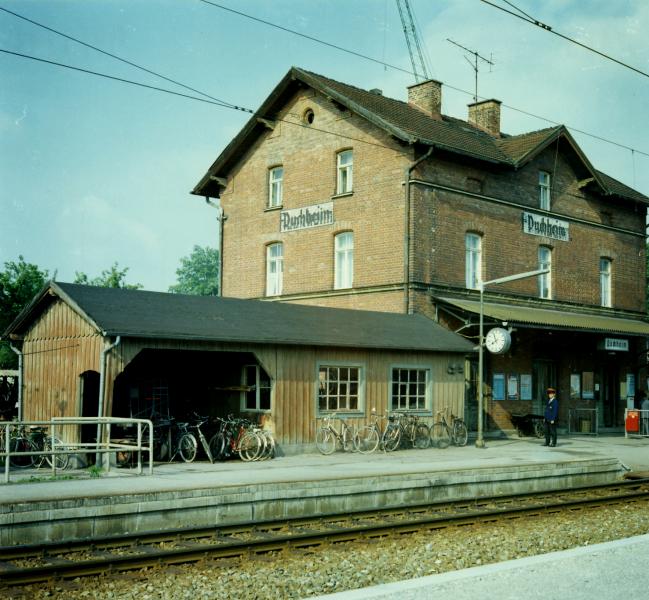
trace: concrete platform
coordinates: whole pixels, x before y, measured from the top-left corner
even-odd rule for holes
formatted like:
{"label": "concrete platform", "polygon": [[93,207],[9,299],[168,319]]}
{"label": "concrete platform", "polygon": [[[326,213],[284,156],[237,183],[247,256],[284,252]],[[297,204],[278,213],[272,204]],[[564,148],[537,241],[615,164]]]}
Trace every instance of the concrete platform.
{"label": "concrete platform", "polygon": [[496,598],[503,600],[569,599],[574,600],[640,600],[649,597],[649,585],[645,576],[649,562],[649,534],[616,541],[461,570],[317,597],[318,600],[436,600],[474,600],[484,598]]}
{"label": "concrete platform", "polygon": [[[129,469],[115,469],[101,478],[79,478],[29,482],[30,473],[20,473],[21,480],[0,486],[0,546],[68,540],[179,527],[219,525],[296,516],[304,516],[488,496],[557,489],[573,485],[584,485],[617,481],[629,470],[649,471],[649,439],[574,436],[560,438],[557,448],[544,448],[540,440],[532,438],[487,440],[487,448],[466,447],[441,450],[412,450],[364,455],[340,452],[330,456],[311,454],[277,458],[263,463],[243,463],[237,460],[212,465],[206,462],[162,464],[156,465],[152,476],[140,475]],[[47,478],[48,472],[42,469],[38,476]]]}

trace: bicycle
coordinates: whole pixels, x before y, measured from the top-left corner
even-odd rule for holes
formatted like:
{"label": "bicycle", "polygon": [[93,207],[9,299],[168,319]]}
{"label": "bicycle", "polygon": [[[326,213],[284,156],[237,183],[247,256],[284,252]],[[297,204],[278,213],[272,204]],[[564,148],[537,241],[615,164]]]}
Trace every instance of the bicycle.
{"label": "bicycle", "polygon": [[339,443],[344,451],[352,451],[356,450],[356,446],[354,442],[355,434],[353,428],[348,425],[343,419],[339,419],[340,423],[340,429],[338,430],[333,426],[332,421],[337,418],[336,413],[333,413],[324,417],[323,424],[316,432],[316,448],[323,454],[327,455],[333,453]]}
{"label": "bicycle", "polygon": [[382,415],[377,415],[373,408],[372,413],[373,421],[371,425],[364,426],[357,431],[355,435],[354,442],[356,448],[360,453],[367,454],[374,452],[381,445],[383,434],[383,432],[379,424],[380,420],[386,418]]}
{"label": "bicycle", "polygon": [[462,446],[466,445],[468,438],[468,430],[464,422],[461,418],[455,417],[452,413],[450,416],[451,424],[450,427],[446,419],[446,415],[447,409],[436,413],[439,420],[435,423],[431,429],[431,443],[433,447],[442,449],[446,448],[452,443],[457,446]]}
{"label": "bicycle", "polygon": [[168,426],[169,430],[168,441],[169,439],[169,462],[173,461],[178,455],[185,462],[193,462],[197,454],[197,442],[195,437],[188,429],[190,425],[186,422],[176,422],[172,418]]}
{"label": "bicycle", "polygon": [[46,464],[51,468],[53,466],[57,469],[64,469],[68,466],[69,458],[66,453],[54,454],[56,447],[65,450],[60,440],[47,434],[47,428],[40,426],[32,426],[28,428],[24,425],[14,427],[14,431],[10,433],[10,453],[18,453],[10,457],[10,465],[16,468],[40,467]]}
{"label": "bicycle", "polygon": [[405,442],[409,442],[413,448],[424,449],[428,447],[430,443],[430,431],[428,427],[425,423],[419,421],[419,416],[395,412],[388,415],[388,424],[383,436],[383,445],[386,451],[394,451]]}
{"label": "bicycle", "polygon": [[214,463],[214,459],[207,439],[201,429],[201,426],[208,422],[209,418],[201,416],[198,413],[194,412],[195,421],[192,426],[192,427],[196,429],[198,436],[198,438],[205,453],[210,462],[210,463]]}

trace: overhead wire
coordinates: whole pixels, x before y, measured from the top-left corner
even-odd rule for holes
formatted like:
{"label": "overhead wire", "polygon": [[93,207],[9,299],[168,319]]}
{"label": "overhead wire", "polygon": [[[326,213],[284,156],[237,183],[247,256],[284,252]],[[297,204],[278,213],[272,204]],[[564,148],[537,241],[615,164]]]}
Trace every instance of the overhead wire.
{"label": "overhead wire", "polygon": [[619,65],[623,67],[631,70],[645,77],[649,78],[649,73],[645,72],[614,57],[606,53],[589,46],[555,30],[550,26],[538,20],[531,17],[507,0],[504,0],[506,3],[522,13],[524,16],[518,14],[494,3],[488,0],[480,0],[481,2],[526,22],[536,26],[563,39],[579,46]]}
{"label": "overhead wire", "polygon": [[[119,57],[78,39],[58,31],[6,9],[0,7],[3,11],[57,34],[142,70],[188,89],[208,98],[206,99],[110,75],[41,58],[0,48],[0,52],[73,70],[144,88],[149,89],[251,114],[257,114],[254,110],[217,99],[158,73]],[[206,4],[269,26],[353,55],[399,71],[414,75],[411,71],[345,48],[296,31],[291,29],[230,8],[209,0],[198,0]],[[649,157],[649,152],[645,152],[566,124],[568,129],[581,134],[635,153]],[[553,120],[503,103],[502,107],[556,125],[561,124]],[[364,140],[310,127],[308,128],[365,143],[370,143]],[[443,84],[449,89],[471,96],[472,93],[448,84]],[[289,124],[300,125],[291,121],[284,121]],[[371,143],[383,147],[387,146]]]}
{"label": "overhead wire", "polygon": [[0,6],[0,10],[22,20],[79,44],[133,67],[160,78],[210,99],[225,106],[235,106],[194,88],[169,77],[133,62],[129,60],[85,42],[80,39],[57,30],[6,8]]}

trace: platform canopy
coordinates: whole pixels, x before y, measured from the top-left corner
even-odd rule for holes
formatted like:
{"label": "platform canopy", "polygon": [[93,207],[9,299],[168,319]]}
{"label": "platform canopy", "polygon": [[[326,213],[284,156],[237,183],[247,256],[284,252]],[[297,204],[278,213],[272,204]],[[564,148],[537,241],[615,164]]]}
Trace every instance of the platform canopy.
{"label": "platform canopy", "polygon": [[[612,333],[636,336],[649,336],[649,323],[643,320],[630,318],[625,318],[582,312],[571,312],[508,304],[484,302],[483,311],[484,316],[522,327],[553,327],[559,329],[589,332]],[[437,300],[467,312],[479,314],[480,310],[480,304],[479,300],[473,300],[444,297],[438,297]]]}

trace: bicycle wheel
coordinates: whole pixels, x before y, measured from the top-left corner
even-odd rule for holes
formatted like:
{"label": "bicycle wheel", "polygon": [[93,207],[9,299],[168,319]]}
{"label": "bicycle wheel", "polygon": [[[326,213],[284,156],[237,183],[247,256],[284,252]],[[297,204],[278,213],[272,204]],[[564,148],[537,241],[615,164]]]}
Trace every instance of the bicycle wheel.
{"label": "bicycle wheel", "polygon": [[355,433],[352,428],[348,427],[344,427],[342,434],[342,443],[344,451],[356,451],[355,438]]}
{"label": "bicycle wheel", "polygon": [[226,458],[226,454],[227,440],[226,435],[222,432],[214,434],[209,442],[209,448],[211,453],[214,460],[223,460]]}
{"label": "bicycle wheel", "polygon": [[448,427],[440,422],[436,422],[433,426],[431,430],[431,444],[433,447],[442,449],[447,448],[450,444],[450,433]]}
{"label": "bicycle wheel", "polygon": [[[66,450],[61,441],[57,438],[52,438],[48,435],[44,440],[44,451],[51,451],[52,447],[52,440],[54,440],[54,445],[56,450]],[[54,456],[54,464],[57,469],[64,469],[68,466],[69,458],[68,454],[58,454]],[[52,466],[52,455],[46,453],[44,456],[46,462],[51,469]],[[131,452],[128,452],[130,462]]]}
{"label": "bicycle wheel", "polygon": [[431,439],[430,436],[430,430],[428,426],[424,423],[418,423],[415,428],[414,433],[413,443],[413,447],[419,449],[424,449],[429,447]]}
{"label": "bicycle wheel", "polygon": [[[34,443],[29,438],[21,436],[10,439],[10,453],[21,453],[38,451]],[[15,468],[26,468],[34,466],[34,459],[39,457],[28,455],[14,455],[10,457],[10,465]]]}
{"label": "bicycle wheel", "polygon": [[259,434],[254,431],[247,431],[239,441],[239,454],[242,460],[247,461],[245,462],[256,460],[262,453],[264,446],[264,442]]}
{"label": "bicycle wheel", "polygon": [[272,435],[269,431],[263,430],[261,433],[264,439],[265,443],[265,447],[261,457],[259,457],[259,460],[266,460],[274,458],[275,454],[275,441]]}
{"label": "bicycle wheel", "polygon": [[178,447],[178,451],[183,461],[188,462],[192,462],[196,458],[197,452],[197,442],[193,434],[189,433],[184,433],[180,438]]}
{"label": "bicycle wheel", "polygon": [[322,454],[328,455],[334,452],[336,448],[336,439],[334,435],[329,428],[322,428],[318,429],[316,436],[316,446]]}
{"label": "bicycle wheel", "polygon": [[384,432],[382,437],[382,441],[383,447],[386,452],[391,452],[395,450],[399,447],[401,440],[402,433],[401,428],[397,425],[389,424]]}
{"label": "bicycle wheel", "polygon": [[379,435],[376,429],[370,426],[364,426],[356,434],[354,438],[354,444],[356,448],[360,453],[367,454],[374,452],[377,448],[379,444]]}
{"label": "bicycle wheel", "polygon": [[465,424],[462,420],[457,419],[454,423],[453,428],[453,443],[458,446],[465,446],[467,442],[468,438],[468,430]]}

